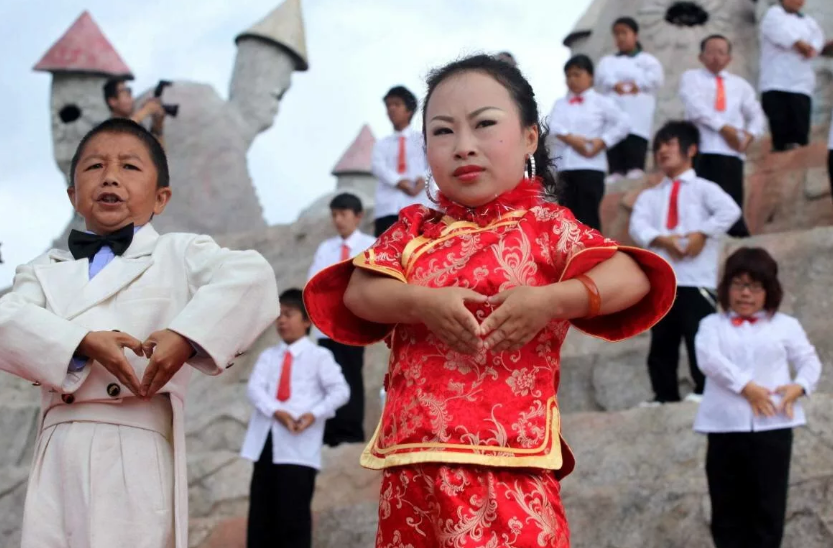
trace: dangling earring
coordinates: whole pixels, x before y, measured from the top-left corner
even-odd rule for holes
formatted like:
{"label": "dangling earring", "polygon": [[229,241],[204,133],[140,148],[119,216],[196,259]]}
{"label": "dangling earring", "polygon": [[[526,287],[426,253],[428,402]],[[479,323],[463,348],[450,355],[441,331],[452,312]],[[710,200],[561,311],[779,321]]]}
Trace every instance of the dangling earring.
{"label": "dangling earring", "polygon": [[425,187],[425,192],[428,200],[434,204],[439,206],[439,200],[431,194],[431,185],[433,181],[433,175],[429,173],[426,180]]}
{"label": "dangling earring", "polygon": [[531,154],[529,157],[530,169],[530,179],[534,179],[536,175],[536,163],[534,157],[535,156]]}
{"label": "dangling earring", "polygon": [[530,178],[530,174],[527,163],[529,157],[525,157],[524,170],[524,180],[529,180]]}

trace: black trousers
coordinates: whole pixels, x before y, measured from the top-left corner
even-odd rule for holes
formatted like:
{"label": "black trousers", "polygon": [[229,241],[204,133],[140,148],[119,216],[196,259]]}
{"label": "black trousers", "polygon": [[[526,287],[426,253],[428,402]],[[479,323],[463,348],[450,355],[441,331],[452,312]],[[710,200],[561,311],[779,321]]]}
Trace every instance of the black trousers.
{"label": "black trousers", "polygon": [[374,223],[375,235],[377,238],[390,228],[398,219],[398,215],[390,215],[375,219]]}
{"label": "black trousers", "polygon": [[304,466],[272,463],[272,439],[270,434],[267,438],[259,460],[255,463],[251,481],[249,513],[247,531],[247,548],[312,548],[312,522],[311,503],[315,487],[316,469]]}
{"label": "black trousers", "polygon": [[701,288],[691,287],[678,287],[676,299],[669,313],[652,328],[650,348],[647,362],[652,387],[655,394],[655,400],[661,402],[675,402],[680,400],[678,381],[679,351],[681,340],[684,340],[689,362],[690,373],[695,384],[694,390],[695,394],[702,394],[706,379],[697,364],[694,342],[701,319],[715,311],[715,303],[711,293],[703,289],[711,298],[707,299],[701,292]]}
{"label": "black trousers", "polygon": [[717,433],[709,434],[706,462],[706,471],[712,507],[711,531],[716,548],[780,548],[783,535],[786,508],[793,433],[791,428],[759,432]]}
{"label": "black trousers", "polygon": [[601,223],[599,209],[601,201],[604,195],[605,183],[605,172],[592,170],[572,170],[558,172],[562,185],[562,205],[570,209],[579,221],[597,230],[601,230]]}
{"label": "black trousers", "polygon": [[[699,154],[695,161],[695,170],[698,176],[718,184],[726,193],[730,195],[743,211],[744,203],[744,165],[742,159],[732,156],[717,154]],[[743,216],[727,231],[730,236],[741,238],[750,236]]]}
{"label": "black trousers", "polygon": [[635,169],[645,170],[646,157],[648,146],[648,141],[641,137],[630,133],[626,138],[607,151],[607,155],[609,167],[609,172],[612,174],[616,173],[624,175],[629,171]]}
{"label": "black trousers", "polygon": [[[833,148],[828,153],[828,162],[827,160],[829,177],[830,181],[831,191],[832,198],[833,196]],[[830,144],[833,146],[833,143]]]}
{"label": "black trousers", "polygon": [[762,107],[768,119],[772,138],[772,146],[774,151],[784,151],[796,145],[804,146],[808,144],[811,125],[811,115],[812,101],[810,96],[804,94],[779,91],[767,91],[762,94]]}
{"label": "black trousers", "polygon": [[362,370],[364,362],[364,347],[348,346],[329,339],[319,339],[319,345],[330,350],[333,354],[336,362],[341,366],[342,372],[351,390],[349,402],[337,410],[335,417],[326,421],[324,433],[324,443],[332,447],[336,446],[342,443],[360,443],[365,441],[364,428],[365,395]]}

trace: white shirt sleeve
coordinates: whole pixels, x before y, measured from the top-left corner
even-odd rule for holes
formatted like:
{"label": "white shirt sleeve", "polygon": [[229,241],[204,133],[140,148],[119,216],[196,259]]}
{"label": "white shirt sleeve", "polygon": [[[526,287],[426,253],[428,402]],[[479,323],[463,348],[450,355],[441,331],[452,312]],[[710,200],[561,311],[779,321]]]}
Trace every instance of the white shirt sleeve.
{"label": "white shirt sleeve", "polygon": [[646,55],[641,59],[645,66],[635,81],[640,92],[647,93],[655,93],[661,88],[664,82],[664,73],[662,65],[655,57]]}
{"label": "white shirt sleeve", "polygon": [[323,248],[324,248],[326,242],[322,242],[318,247],[314,256],[313,261],[308,271],[307,280],[308,281],[316,274],[322,270],[326,267],[324,256],[325,253]]}
{"label": "white shirt sleeve", "polygon": [[611,148],[624,139],[625,139],[630,131],[631,125],[629,116],[610,99],[601,95],[597,95],[604,117],[604,127],[601,137],[608,149]]}
{"label": "white shirt sleeve", "polygon": [[643,248],[649,248],[651,243],[661,234],[659,229],[653,226],[651,222],[652,210],[650,193],[644,190],[638,197],[634,205],[630,219],[629,230],[629,234],[638,245]]}
{"label": "white shirt sleeve", "polygon": [[595,81],[596,87],[600,93],[607,94],[612,92],[616,84],[617,84],[610,66],[611,64],[611,56],[606,56],[601,59],[595,73]]}
{"label": "white shirt sleeve", "polygon": [[762,37],[767,39],[774,44],[784,49],[790,50],[796,42],[800,41],[803,38],[797,34],[794,27],[785,20],[783,9],[779,9],[775,7],[768,10],[761,24],[760,31]]}
{"label": "white shirt sleeve", "polygon": [[371,162],[371,172],[379,181],[394,188],[403,177],[394,170],[387,167],[383,147],[385,142],[380,140],[374,145]]}
{"label": "white shirt sleeve", "polygon": [[743,371],[720,351],[719,342],[720,317],[712,314],[701,321],[695,339],[695,346],[698,368],[709,378],[735,393],[740,393],[746,385],[752,380],[752,376],[749,372]]}
{"label": "white shirt sleeve", "polygon": [[700,180],[701,184],[703,184],[702,195],[705,207],[709,211],[710,215],[703,225],[698,230],[710,237],[718,237],[727,232],[732,225],[739,220],[742,214],[741,209],[729,195],[715,183],[708,181]]}
{"label": "white shirt sleeve", "polygon": [[564,136],[570,134],[571,132],[568,126],[563,122],[566,118],[562,112],[563,106],[567,104],[566,101],[558,100],[554,104],[548,119],[548,123],[551,134],[555,136]]}
{"label": "white shirt sleeve", "polygon": [[815,19],[810,19],[811,33],[810,37],[807,41],[817,52],[821,52],[824,46],[824,34],[821,28]]}
{"label": "white shirt sleeve", "polygon": [[796,371],[795,383],[801,385],[804,389],[806,394],[810,395],[816,388],[821,373],[821,363],[815,348],[809,341],[803,328],[797,320],[790,318],[788,332],[785,337],[787,356]]}
{"label": "white shirt sleeve", "polygon": [[756,139],[760,138],[764,134],[766,123],[765,115],[752,86],[745,82],[741,107],[741,111],[745,121],[745,127],[741,128],[751,135]]}
{"label": "white shirt sleeve", "polygon": [[332,353],[328,352],[321,352],[321,356],[318,366],[318,379],[321,387],[325,393],[324,399],[315,404],[310,412],[315,416],[316,420],[323,419],[327,419],[335,416],[335,411],[349,401],[350,395],[350,389],[342,373],[341,368],[334,360]]}
{"label": "white shirt sleeve", "polygon": [[679,96],[685,108],[687,118],[691,121],[697,124],[701,124],[715,131],[719,131],[725,125],[722,117],[718,115],[714,109],[712,104],[707,103],[699,89],[696,71],[690,71],[683,74],[680,80]]}
{"label": "white shirt sleeve", "polygon": [[276,397],[276,394],[271,393],[269,381],[269,369],[276,366],[273,359],[276,350],[270,348],[261,353],[255,364],[247,385],[247,396],[251,404],[260,412],[264,415],[271,418],[281,406]]}

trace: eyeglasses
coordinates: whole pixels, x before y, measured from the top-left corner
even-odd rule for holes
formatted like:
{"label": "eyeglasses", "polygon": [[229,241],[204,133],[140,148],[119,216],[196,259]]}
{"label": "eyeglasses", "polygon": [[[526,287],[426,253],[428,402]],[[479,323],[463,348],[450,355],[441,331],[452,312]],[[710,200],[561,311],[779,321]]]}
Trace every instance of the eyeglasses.
{"label": "eyeglasses", "polygon": [[757,282],[750,282],[748,283],[737,280],[733,280],[731,283],[731,289],[737,291],[741,292],[748,289],[752,293],[760,293],[764,291],[763,283]]}

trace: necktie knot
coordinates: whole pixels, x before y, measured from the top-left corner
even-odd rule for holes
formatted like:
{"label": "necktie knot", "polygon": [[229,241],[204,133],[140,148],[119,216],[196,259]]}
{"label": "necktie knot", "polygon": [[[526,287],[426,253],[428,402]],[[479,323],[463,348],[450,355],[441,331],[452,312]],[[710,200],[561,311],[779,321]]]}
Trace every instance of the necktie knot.
{"label": "necktie knot", "polygon": [[745,323],[749,323],[751,326],[757,322],[757,318],[753,317],[748,317],[736,316],[731,319],[732,324],[737,328]]}
{"label": "necktie knot", "polygon": [[128,249],[132,242],[134,235],[134,226],[132,223],[108,235],[102,235],[92,234],[76,230],[72,230],[69,236],[68,245],[70,251],[76,260],[85,258],[91,259],[105,246],[110,247],[115,255],[120,256]]}

